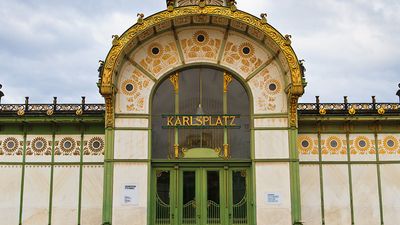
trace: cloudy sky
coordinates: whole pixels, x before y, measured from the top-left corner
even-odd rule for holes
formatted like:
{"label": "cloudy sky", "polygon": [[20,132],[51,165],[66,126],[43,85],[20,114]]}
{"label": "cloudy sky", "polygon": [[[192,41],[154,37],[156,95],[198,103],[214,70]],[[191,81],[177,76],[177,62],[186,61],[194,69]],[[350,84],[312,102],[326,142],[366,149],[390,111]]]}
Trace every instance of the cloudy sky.
{"label": "cloudy sky", "polygon": [[[30,0],[0,0],[0,84],[4,84],[2,91],[7,95],[3,98],[2,103],[22,103],[25,96],[30,96],[31,102],[40,103],[52,102],[52,96],[58,96],[60,102],[80,102],[80,96],[87,96],[87,102],[102,102],[96,84],[98,77],[98,59],[104,59],[111,46],[111,34],[121,34],[136,21],[136,14],[141,11],[147,16],[166,8],[164,0]],[[396,93],[400,77],[400,1],[396,0],[279,0],[237,0],[238,8],[258,16],[263,12],[268,12],[268,22],[284,34],[292,34],[292,44],[299,58],[306,60],[306,76],[308,83],[302,102],[314,101],[314,95],[320,95],[323,102],[342,101],[342,96],[347,95],[352,102],[369,102],[372,95],[376,95],[378,101],[393,102],[398,101]]]}

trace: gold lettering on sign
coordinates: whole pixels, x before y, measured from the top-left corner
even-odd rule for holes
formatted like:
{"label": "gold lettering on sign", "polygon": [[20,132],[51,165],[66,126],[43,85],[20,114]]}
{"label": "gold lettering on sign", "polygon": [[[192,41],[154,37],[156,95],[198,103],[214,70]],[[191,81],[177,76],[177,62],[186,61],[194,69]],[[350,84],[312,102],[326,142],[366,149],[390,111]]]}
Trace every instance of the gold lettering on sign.
{"label": "gold lettering on sign", "polygon": [[177,115],[173,116],[166,116],[166,127],[197,127],[201,126],[218,127],[240,127],[235,121],[238,116],[232,115],[218,115],[196,116],[186,115],[184,116]]}

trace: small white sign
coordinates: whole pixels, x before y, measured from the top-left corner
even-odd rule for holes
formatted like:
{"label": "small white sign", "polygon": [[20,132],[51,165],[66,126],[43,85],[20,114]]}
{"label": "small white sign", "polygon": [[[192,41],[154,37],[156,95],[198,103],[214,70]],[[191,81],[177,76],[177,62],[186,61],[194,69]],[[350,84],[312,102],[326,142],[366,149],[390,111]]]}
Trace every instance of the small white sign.
{"label": "small white sign", "polygon": [[135,184],[125,184],[124,183],[123,188],[122,205],[138,205],[138,186]]}
{"label": "small white sign", "polygon": [[265,200],[266,204],[273,205],[281,204],[281,197],[280,193],[276,192],[267,192],[269,193],[265,193]]}

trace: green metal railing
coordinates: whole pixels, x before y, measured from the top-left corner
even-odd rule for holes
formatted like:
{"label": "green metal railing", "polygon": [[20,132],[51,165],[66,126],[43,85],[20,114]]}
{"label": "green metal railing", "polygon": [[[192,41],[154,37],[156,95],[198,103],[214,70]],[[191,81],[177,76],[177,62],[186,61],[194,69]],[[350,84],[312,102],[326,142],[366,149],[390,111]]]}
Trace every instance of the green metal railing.
{"label": "green metal railing", "polygon": [[194,200],[192,200],[183,205],[183,210],[182,223],[183,225],[187,225],[196,224],[196,201]]}
{"label": "green metal railing", "polygon": [[233,224],[236,225],[248,224],[247,213],[247,200],[246,195],[247,197],[246,193],[241,200],[236,204],[233,205]]}
{"label": "green metal railing", "polygon": [[155,224],[160,225],[169,225],[171,224],[170,211],[170,205],[162,201],[158,194],[157,193],[156,200],[156,209]]}
{"label": "green metal railing", "polygon": [[211,200],[208,200],[207,209],[207,224],[213,224],[211,225],[217,224],[221,224],[220,207],[220,205],[215,202]]}

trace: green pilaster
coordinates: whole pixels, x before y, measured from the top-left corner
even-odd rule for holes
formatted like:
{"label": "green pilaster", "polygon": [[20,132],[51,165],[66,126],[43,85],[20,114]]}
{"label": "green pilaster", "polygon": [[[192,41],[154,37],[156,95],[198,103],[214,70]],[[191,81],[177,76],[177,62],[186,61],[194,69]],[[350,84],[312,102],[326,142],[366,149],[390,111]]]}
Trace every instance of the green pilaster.
{"label": "green pilaster", "polygon": [[113,190],[113,168],[114,148],[114,129],[110,127],[107,127],[105,133],[106,146],[105,150],[104,161],[104,174],[103,197],[103,225],[107,225],[111,224],[112,220],[112,212]]}
{"label": "green pilaster", "polygon": [[318,150],[319,164],[318,162],[319,169],[320,187],[321,208],[321,213],[322,225],[325,225],[325,221],[324,202],[324,195],[323,176],[323,172],[322,159],[322,155],[321,138],[321,134],[318,130]]}
{"label": "green pilaster", "polygon": [[80,147],[80,156],[79,175],[79,186],[78,205],[78,216],[77,220],[78,225],[82,224],[81,223],[82,199],[82,187],[83,165],[83,161],[84,141],[84,129],[83,124],[81,128]]}
{"label": "green pilaster", "polygon": [[302,224],[301,221],[301,212],[300,189],[300,183],[299,166],[297,146],[297,140],[298,130],[296,127],[292,127],[289,131],[289,146],[290,150],[289,155],[290,159],[291,159],[289,163],[290,171],[290,176],[291,198],[292,221],[292,223],[295,224]]}
{"label": "green pilaster", "polygon": [[349,184],[349,189],[350,201],[351,219],[351,224],[354,224],[354,218],[353,195],[352,178],[352,173],[351,158],[350,140],[350,135],[348,131],[346,133],[346,137],[347,155],[348,170]]}
{"label": "green pilaster", "polygon": [[377,173],[378,191],[379,197],[379,201],[380,217],[381,225],[385,224],[384,223],[383,207],[382,194],[381,176],[380,167],[379,160],[380,162],[379,156],[379,152],[378,135],[376,131],[374,134],[374,145],[376,153],[376,157],[377,165],[376,163]]}
{"label": "green pilaster", "polygon": [[27,129],[26,125],[24,125],[23,130],[23,151],[22,164],[21,183],[20,197],[19,214],[19,225],[21,225],[22,224],[23,208],[24,187],[25,169],[26,155]]}
{"label": "green pilaster", "polygon": [[53,190],[54,172],[54,157],[55,139],[55,126],[53,125],[52,139],[51,154],[51,162],[50,179],[50,183],[49,206],[49,211],[48,220],[48,224],[51,224],[52,218],[52,213],[53,195]]}

